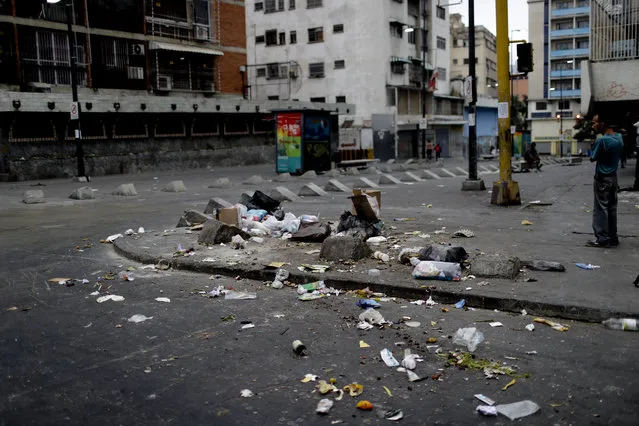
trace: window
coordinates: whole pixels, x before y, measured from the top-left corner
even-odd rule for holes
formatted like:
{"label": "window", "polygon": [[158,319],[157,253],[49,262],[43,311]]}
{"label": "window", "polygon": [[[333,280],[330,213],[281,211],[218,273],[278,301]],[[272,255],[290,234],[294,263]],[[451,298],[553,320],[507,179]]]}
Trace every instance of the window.
{"label": "window", "polygon": [[280,78],[280,67],[278,63],[271,63],[267,64],[267,78],[270,79],[276,79]]}
{"label": "window", "polygon": [[588,28],[589,26],[589,21],[587,20],[580,20],[582,21],[577,21],[577,28]]}
{"label": "window", "polygon": [[487,70],[495,70],[497,69],[496,65],[497,65],[495,61],[491,61],[493,60],[487,58],[486,61],[486,66]]}
{"label": "window", "polygon": [[279,11],[283,11],[285,8],[285,0],[278,0],[278,9]]}
{"label": "window", "polygon": [[396,106],[395,88],[387,88],[386,93],[386,105],[389,106]]}
{"label": "window", "polygon": [[444,7],[438,6],[437,5],[436,12],[437,18],[445,20],[446,18],[446,12]]}
{"label": "window", "polygon": [[408,43],[414,45],[416,44],[416,32],[418,31],[410,31],[412,32],[408,32],[407,35]]}
{"label": "window", "polygon": [[334,63],[334,69],[344,69],[345,67],[345,60],[335,60]]}
{"label": "window", "polygon": [[589,4],[589,0],[578,0],[577,5],[579,7],[587,7],[591,4]]}
{"label": "window", "polygon": [[446,68],[444,68],[438,67],[437,70],[438,75],[437,78],[439,80],[444,81],[447,79],[446,76]]}
{"label": "window", "polygon": [[561,110],[569,110],[570,108],[570,101],[568,100],[563,100],[558,102],[558,109]]}
{"label": "window", "polygon": [[266,77],[266,68],[257,68],[257,77]]}
{"label": "window", "polygon": [[458,59],[453,59],[453,63],[454,65],[458,65]]}
{"label": "window", "polygon": [[405,72],[405,70],[404,63],[400,62],[391,62],[391,72],[395,74],[404,74]]}
{"label": "window", "polygon": [[560,2],[555,2],[553,5],[553,9],[567,9],[572,7],[572,1],[558,1]]}
{"label": "window", "polygon": [[495,88],[497,87],[497,83],[496,80],[490,78],[486,78],[486,86],[490,88]]}
{"label": "window", "polygon": [[265,41],[265,37],[264,35],[260,35],[255,37],[255,43],[257,44],[264,43]]}
{"label": "window", "polygon": [[255,5],[254,10],[257,11],[262,11],[264,9],[264,5],[263,2],[256,2]]}
{"label": "window", "polygon": [[295,0],[289,0],[289,8],[290,10],[294,10],[296,7]]}
{"label": "window", "polygon": [[333,27],[333,33],[343,33],[344,31],[344,25],[342,24],[335,24]]}
{"label": "window", "polygon": [[322,1],[323,0],[307,0],[307,7],[308,9],[312,8],[316,8],[321,7],[323,6]]}
{"label": "window", "polygon": [[397,22],[390,22],[390,30],[391,36],[399,38],[402,38],[404,33],[402,24]]}
{"label": "window", "polygon": [[309,66],[309,78],[324,78],[325,76],[324,69],[324,65],[323,61],[318,63],[310,63]]}
{"label": "window", "polygon": [[318,27],[316,28],[312,28],[308,29],[308,43],[316,43],[323,42],[323,27]]}
{"label": "window", "polygon": [[290,44],[296,44],[297,42],[297,36],[296,31],[290,31]]}
{"label": "window", "polygon": [[310,100],[310,102],[319,103],[324,103],[326,102],[325,97],[311,97]]}
{"label": "window", "polygon": [[577,43],[577,48],[580,49],[585,49],[589,48],[589,40],[587,39],[583,40],[578,40]]}
{"label": "window", "polygon": [[[469,62],[469,58],[464,58],[463,63],[465,64],[463,65],[468,65],[470,61]],[[478,58],[476,56],[475,60],[475,64],[479,63],[478,62]]]}
{"label": "window", "polygon": [[346,96],[336,96],[336,103],[346,103]]}
{"label": "window", "polygon": [[547,102],[536,102],[536,104],[535,109],[538,111],[543,111],[547,110]]}
{"label": "window", "polygon": [[564,22],[559,22],[554,25],[555,28],[553,29],[558,30],[563,30],[572,29],[572,21],[566,21]]}
{"label": "window", "polygon": [[277,45],[278,40],[277,39],[277,30],[266,30],[265,35],[266,45],[269,46],[273,45]]}
{"label": "window", "polygon": [[563,42],[559,42],[555,43],[555,49],[553,50],[565,50],[572,49],[572,42],[565,41]]}
{"label": "window", "polygon": [[286,43],[286,33],[284,32],[280,32],[279,35],[279,44],[281,45],[285,45]]}
{"label": "window", "polygon": [[276,0],[265,0],[265,13],[271,13],[276,12]]}
{"label": "window", "polygon": [[437,48],[440,49],[445,50],[446,48],[446,39],[442,37],[437,37]]}
{"label": "window", "polygon": [[279,100],[279,96],[277,95],[269,95],[267,98],[272,101]]}

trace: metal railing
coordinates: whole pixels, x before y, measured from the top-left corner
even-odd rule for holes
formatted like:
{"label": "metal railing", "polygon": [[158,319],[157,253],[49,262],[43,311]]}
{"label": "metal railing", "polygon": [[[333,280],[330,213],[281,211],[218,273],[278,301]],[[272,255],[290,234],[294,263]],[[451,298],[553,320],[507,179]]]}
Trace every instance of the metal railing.
{"label": "metal railing", "polygon": [[608,0],[592,0],[591,5],[591,49],[590,60],[595,61],[634,59],[639,57],[639,0],[625,0],[621,3]]}

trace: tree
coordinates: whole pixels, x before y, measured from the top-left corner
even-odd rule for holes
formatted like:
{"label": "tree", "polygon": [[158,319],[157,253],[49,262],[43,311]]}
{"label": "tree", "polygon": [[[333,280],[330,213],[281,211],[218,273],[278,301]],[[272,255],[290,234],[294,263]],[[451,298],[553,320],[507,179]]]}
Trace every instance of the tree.
{"label": "tree", "polygon": [[586,140],[595,140],[596,136],[595,131],[593,127],[593,122],[581,116],[577,116],[576,123],[573,127],[577,132],[572,137],[580,142]]}

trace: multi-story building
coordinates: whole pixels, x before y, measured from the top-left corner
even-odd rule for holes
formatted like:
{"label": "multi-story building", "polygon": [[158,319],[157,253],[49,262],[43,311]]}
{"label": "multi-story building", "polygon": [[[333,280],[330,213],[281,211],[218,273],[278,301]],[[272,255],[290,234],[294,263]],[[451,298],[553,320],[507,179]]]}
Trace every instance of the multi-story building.
{"label": "multi-story building", "polygon": [[[497,65],[496,36],[483,26],[475,26],[475,53],[477,92],[477,97],[497,98]],[[451,84],[455,92],[461,94],[463,90],[463,81],[469,74],[468,28],[463,23],[461,14],[450,14],[450,28],[452,40],[450,74]]]}
{"label": "multi-story building", "polygon": [[[450,35],[446,9],[431,0],[325,0],[252,0],[246,7],[248,66],[248,90],[251,99],[286,99],[317,102],[353,103],[358,111],[341,117],[349,125],[374,127],[375,155],[379,158],[412,157],[421,155],[418,126],[422,115],[422,99],[426,102],[427,123],[427,138],[442,142],[444,155],[455,155],[463,152],[461,129],[463,124],[461,99],[450,96],[449,78],[450,68]],[[423,99],[421,90],[423,81],[430,88]]]}
{"label": "multi-story building", "polygon": [[[70,121],[71,85],[70,51],[76,51],[81,135],[89,175],[209,165],[212,160],[228,163],[272,160],[272,120],[264,114],[269,108],[287,106],[276,102],[250,102],[242,98],[245,89],[246,39],[244,2],[232,0],[61,0],[54,4],[48,0],[0,1],[0,142],[2,146],[0,177],[7,179],[65,176],[76,174],[74,144],[76,121]],[[70,49],[66,23],[69,7],[71,11],[73,45]]]}
{"label": "multi-story building", "polygon": [[[560,144],[565,155],[574,145],[571,137],[576,115],[581,111],[581,71],[582,63],[590,55],[590,0],[529,0],[529,32],[534,51],[534,71],[529,74],[529,117],[531,121],[532,141],[536,142],[540,152],[559,154]],[[560,140],[568,143],[559,143]]]}

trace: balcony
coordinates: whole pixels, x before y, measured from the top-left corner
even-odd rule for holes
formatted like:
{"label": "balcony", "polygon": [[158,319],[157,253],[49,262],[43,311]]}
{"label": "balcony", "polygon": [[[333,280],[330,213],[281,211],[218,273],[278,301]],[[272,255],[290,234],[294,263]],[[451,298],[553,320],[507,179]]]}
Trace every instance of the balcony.
{"label": "balcony", "polygon": [[566,70],[555,70],[551,71],[550,76],[552,78],[576,77],[578,78],[581,77],[581,69],[568,69]]}
{"label": "balcony", "polygon": [[573,29],[555,30],[551,31],[551,37],[554,38],[564,37],[581,36],[585,36],[589,35],[590,28],[571,28]]}
{"label": "balcony", "polygon": [[568,57],[589,56],[589,48],[584,48],[582,49],[573,49],[559,50],[555,50],[550,53],[551,58]]}
{"label": "balcony", "polygon": [[567,98],[580,98],[581,96],[581,89],[561,90],[557,89],[559,90],[549,91],[550,98],[554,99]]}
{"label": "balcony", "polygon": [[551,15],[553,17],[562,17],[578,15],[590,15],[590,7],[577,7],[579,8],[557,9],[552,10]]}

